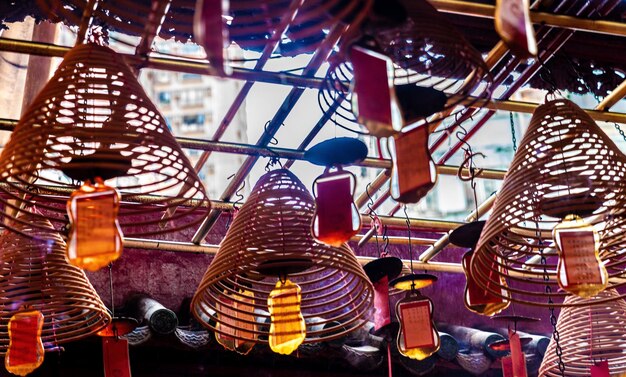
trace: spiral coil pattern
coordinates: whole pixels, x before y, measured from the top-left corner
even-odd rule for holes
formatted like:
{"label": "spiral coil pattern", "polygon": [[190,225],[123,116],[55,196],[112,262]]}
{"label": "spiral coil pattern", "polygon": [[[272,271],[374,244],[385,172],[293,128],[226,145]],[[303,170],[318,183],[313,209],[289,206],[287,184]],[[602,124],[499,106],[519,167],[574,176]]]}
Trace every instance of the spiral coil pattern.
{"label": "spiral coil pattern", "polygon": [[[126,236],[150,235],[176,231],[199,223],[211,206],[202,184],[162,117],[122,58],[109,48],[93,44],[82,44],[70,50],[52,78],[34,100],[18,123],[0,157],[0,176],[6,184],[0,187],[0,202],[5,203],[5,210],[0,216],[10,229],[27,236],[15,223],[25,225],[18,215],[36,203],[43,214],[31,213],[38,220],[48,219],[56,226],[67,224],[65,205],[67,197],[66,188],[78,188],[80,183],[68,177],[69,172],[85,176],[107,174],[114,178],[108,183],[121,191],[122,201],[136,194],[153,194],[155,199],[143,205],[122,205],[119,215],[120,224]],[[42,225],[40,221],[31,225],[36,228]],[[39,189],[47,193],[44,198]]]}
{"label": "spiral coil pattern", "polygon": [[[626,354],[623,350],[626,346],[626,303],[614,289],[608,289],[590,299],[584,299],[573,295],[564,300],[569,304],[583,305],[564,308],[560,313],[557,324],[557,330],[560,335],[560,343],[562,350],[562,359],[565,365],[565,376],[591,376],[590,368],[597,361],[608,360],[611,375],[621,375],[626,372]],[[558,357],[556,351],[556,343],[552,337],[540,367],[539,376],[558,377],[562,376],[558,366]],[[593,301],[604,300],[603,305],[595,305]]]}
{"label": "spiral coil pattern", "polygon": [[[530,305],[551,306],[585,305],[579,300],[563,300],[568,293],[559,291],[556,280],[557,256],[552,241],[552,229],[567,214],[580,214],[588,224],[594,225],[600,236],[599,255],[609,274],[608,288],[618,288],[623,285],[624,269],[626,262],[624,234],[626,227],[625,211],[626,197],[626,158],[614,144],[585,112],[569,100],[554,99],[538,107],[511,164],[495,203],[493,211],[486,224],[471,262],[472,273],[479,285],[497,295],[501,295],[500,288],[509,292],[513,301]],[[605,296],[592,302],[598,304],[625,296],[621,294],[616,296]],[[499,284],[499,278],[493,278],[489,286],[485,283],[489,276],[503,276],[508,285]]]}
{"label": "spiral coil pattern", "polygon": [[[195,294],[191,305],[194,316],[205,326],[216,332],[242,340],[267,344],[270,319],[266,299],[277,282],[277,277],[267,277],[262,271],[269,265],[281,271],[292,271],[287,277],[302,288],[301,310],[308,327],[305,342],[317,342],[338,338],[360,327],[368,320],[372,304],[373,289],[365,273],[348,246],[332,247],[315,242],[311,234],[311,225],[314,213],[314,199],[297,178],[289,170],[279,169],[268,173],[261,177],[237,215],[220,246],[219,250],[204,276]],[[250,306],[254,308],[255,322],[237,319],[237,312],[248,315]],[[244,291],[253,292],[254,300],[243,294]],[[227,327],[241,331],[224,332]],[[223,318],[230,318],[225,324]]]}
{"label": "spiral coil pattern", "polygon": [[82,270],[68,263],[65,256],[65,243],[59,234],[53,228],[49,221],[35,218],[30,215],[22,215],[25,222],[31,222],[34,226],[24,225],[19,226],[21,232],[33,233],[31,238],[4,231],[0,238],[0,354],[5,354],[9,346],[8,324],[11,317],[24,306],[39,310],[44,316],[44,324],[41,337],[45,348],[53,347],[59,344],[77,340],[94,334],[111,320],[109,313]]}

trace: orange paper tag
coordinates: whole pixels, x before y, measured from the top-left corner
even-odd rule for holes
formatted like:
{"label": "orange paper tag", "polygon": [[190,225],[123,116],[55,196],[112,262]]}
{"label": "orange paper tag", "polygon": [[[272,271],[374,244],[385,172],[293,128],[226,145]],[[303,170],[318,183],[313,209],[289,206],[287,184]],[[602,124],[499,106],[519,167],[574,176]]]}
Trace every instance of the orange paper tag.
{"label": "orange paper tag", "polygon": [[[117,241],[116,207],[117,193],[113,190],[105,192],[96,192],[87,194],[83,194],[73,200],[72,205],[72,211],[75,215],[77,220],[72,223],[76,230],[72,233],[76,236],[76,244],[78,245],[91,243],[95,246],[87,248],[83,247],[71,248],[69,258],[73,258],[97,255],[111,252],[111,245],[115,245]],[[80,251],[80,255],[71,255],[76,251]],[[90,242],[94,239],[102,241],[97,243]],[[103,245],[105,248],[94,247],[97,245]]]}
{"label": "orange paper tag", "polygon": [[105,377],[130,377],[131,375],[129,360],[128,340],[121,338],[107,337],[103,337],[103,356]]}
{"label": "orange paper tag", "polygon": [[388,284],[388,277],[384,276],[382,279],[374,283],[374,305],[375,309],[374,318],[374,326],[376,330],[377,330],[391,323],[390,315],[389,302],[389,297],[388,293],[389,289]]}
{"label": "orange paper tag", "polygon": [[560,241],[561,257],[565,270],[567,278],[567,285],[594,284],[602,284],[602,277],[601,270],[595,255],[595,241],[593,231],[559,231],[558,236]]}
{"label": "orange paper tag", "polygon": [[398,307],[400,312],[400,316],[404,333],[404,343],[405,349],[432,347],[436,344],[433,336],[431,312],[430,309],[430,302],[427,300],[421,300],[419,301],[412,301],[404,303],[400,303]]}

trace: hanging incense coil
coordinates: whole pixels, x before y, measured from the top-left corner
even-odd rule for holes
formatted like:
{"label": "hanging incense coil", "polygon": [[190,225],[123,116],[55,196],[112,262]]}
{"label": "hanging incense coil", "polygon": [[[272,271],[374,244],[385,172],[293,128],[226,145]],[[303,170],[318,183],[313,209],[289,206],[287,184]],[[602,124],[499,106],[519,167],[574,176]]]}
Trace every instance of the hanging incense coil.
{"label": "hanging incense coil", "polygon": [[[110,30],[134,36],[141,36],[145,30],[155,5],[168,3],[168,1],[136,0],[131,2],[124,0],[100,0],[92,14],[92,25],[103,26]],[[178,41],[185,42],[191,40],[193,33],[193,18],[196,2],[195,0],[172,0],[163,20],[155,18],[154,22],[162,22],[158,36],[164,39],[174,38]],[[54,22],[63,22],[71,27],[80,25],[83,14],[90,1],[86,0],[37,0],[36,3],[42,13]],[[160,25],[151,25],[155,30]]]}
{"label": "hanging incense coil", "polygon": [[29,233],[32,237],[26,237],[6,231],[0,236],[0,354],[5,354],[9,346],[8,321],[23,306],[39,310],[44,316],[44,323],[41,335],[44,346],[53,347],[59,344],[77,340],[95,334],[111,320],[109,313],[82,270],[69,264],[65,256],[66,244],[50,222],[31,215],[22,215],[21,220],[34,225],[17,225],[19,231]]}
{"label": "hanging incense coil", "polygon": [[[396,87],[396,92],[409,91],[418,86],[426,90],[431,89],[445,93],[448,99],[444,106],[432,115],[419,111],[415,114],[405,114],[405,117],[415,120],[420,123],[435,123],[447,118],[452,118],[467,107],[481,107],[491,96],[492,79],[488,68],[481,55],[449,21],[425,0],[403,0],[399,2],[405,7],[408,16],[404,22],[394,27],[383,27],[365,24],[362,31],[364,36],[363,40],[374,49],[390,57],[395,65],[394,83]],[[355,128],[358,123],[352,111],[350,81],[353,75],[351,62],[341,54],[331,59],[331,64],[318,94],[318,102],[322,110],[329,115],[331,121],[344,127]],[[419,102],[406,104],[408,109],[419,109],[424,105]],[[425,97],[421,95],[418,101],[424,102]],[[398,97],[407,97],[411,102],[412,95]]]}
{"label": "hanging incense coil", "polygon": [[[269,294],[277,283],[277,276],[285,277],[300,286],[302,295],[301,310],[308,329],[304,342],[318,342],[339,338],[363,325],[369,318],[372,305],[373,289],[365,273],[348,246],[333,247],[315,242],[309,229],[314,215],[314,199],[299,180],[289,170],[279,169],[268,173],[261,177],[235,218],[221,244],[218,252],[204,276],[194,296],[191,307],[194,315],[203,325],[220,334],[240,340],[268,344],[270,317],[267,304]],[[253,312],[255,320],[246,319]]]}
{"label": "hanging incense coil", "polygon": [[[0,200],[5,206],[5,210],[0,216],[8,228],[20,232],[15,223],[22,222],[17,215],[36,203],[43,214],[32,213],[36,220],[49,219],[56,228],[67,224],[65,204],[69,193],[80,186],[80,180],[96,178],[111,179],[108,184],[120,191],[122,198],[119,221],[125,236],[143,236],[176,231],[199,223],[211,208],[202,184],[189,161],[168,129],[166,123],[122,58],[109,48],[93,44],[83,44],[71,49],[52,78],[34,100],[18,123],[0,157],[0,175],[5,183],[0,189]],[[124,205],[124,200],[136,194],[155,196],[143,205]],[[31,225],[36,228],[42,223],[38,221]]]}
{"label": "hanging incense coil", "polygon": [[[491,214],[485,226],[471,261],[471,271],[480,286],[502,297],[501,289],[509,293],[512,301],[530,305],[547,306],[581,305],[579,301],[563,300],[569,293],[559,290],[557,283],[557,251],[552,239],[552,229],[565,217],[572,214],[581,217],[587,225],[594,226],[599,235],[599,258],[608,271],[608,288],[619,287],[626,263],[624,233],[626,229],[625,207],[626,203],[626,158],[609,138],[581,108],[566,99],[554,99],[537,108],[507,173]],[[603,296],[592,303],[600,303],[625,296],[620,294],[616,296]],[[490,274],[505,279],[507,284],[499,283],[499,278],[492,278],[489,285],[485,280]],[[555,304],[548,304],[549,296]]]}
{"label": "hanging incense coil", "polygon": [[[575,296],[565,298],[566,303],[577,306],[564,308],[559,315],[556,326],[560,336],[559,341],[562,351],[562,359],[565,364],[565,376],[591,376],[590,370],[595,362],[608,361],[611,375],[623,375],[626,371],[626,355],[623,351],[626,347],[626,303],[615,289],[608,289],[592,298],[585,299]],[[558,366],[555,338],[551,338],[539,370],[539,376],[556,377],[561,375]],[[600,300],[606,303],[599,305],[594,302]]]}
{"label": "hanging incense coil", "polygon": [[[274,31],[284,22],[291,5],[292,0],[263,0],[261,1],[231,1],[228,10],[221,16],[229,18],[228,31],[231,41],[236,43],[243,49],[260,51],[272,40],[279,40],[278,53],[284,56],[292,56],[301,53],[312,53],[327,36],[325,31],[340,23],[349,23],[357,19],[359,14],[364,14],[371,5],[371,1],[363,0],[352,1],[338,0],[304,0],[293,20],[283,35],[273,36]],[[150,17],[154,3],[167,3],[167,1],[137,0],[130,2],[123,0],[101,0],[92,14],[94,25],[101,25],[113,31],[134,36],[141,36],[145,32],[147,23],[153,21]],[[174,38],[178,41],[184,42],[193,41],[193,19],[197,0],[173,0],[163,19],[158,18],[153,22],[162,22],[160,29],[154,24],[154,29],[159,31],[158,36],[164,39]],[[71,25],[80,25],[83,13],[89,2],[88,0],[37,0],[38,8],[52,20],[59,20]]]}

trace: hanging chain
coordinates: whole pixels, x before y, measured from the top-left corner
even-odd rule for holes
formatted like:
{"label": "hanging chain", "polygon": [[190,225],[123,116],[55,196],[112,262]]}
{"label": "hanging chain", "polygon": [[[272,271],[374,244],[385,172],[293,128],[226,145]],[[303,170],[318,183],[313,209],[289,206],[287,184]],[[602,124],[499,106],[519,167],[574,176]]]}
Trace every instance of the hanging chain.
{"label": "hanging chain", "polygon": [[517,150],[517,144],[515,127],[513,111],[509,113],[510,117],[510,126],[511,130],[512,146],[514,154]]}
{"label": "hanging chain", "polygon": [[557,319],[555,315],[555,310],[554,303],[552,299],[552,288],[549,283],[549,278],[547,270],[547,261],[542,244],[541,231],[539,227],[539,219],[536,219],[536,234],[538,238],[539,251],[541,258],[541,263],[544,272],[543,276],[544,282],[546,282],[545,292],[548,296],[548,300],[550,315],[550,320],[553,330],[553,337],[556,347],[556,354],[558,358],[558,366],[561,376],[565,377],[565,365],[562,358],[562,349],[560,343],[560,334],[557,328]]}
{"label": "hanging chain", "polygon": [[622,137],[626,142],[626,136],[625,132],[624,132],[619,124],[615,122],[614,125],[614,126],[619,133]]}

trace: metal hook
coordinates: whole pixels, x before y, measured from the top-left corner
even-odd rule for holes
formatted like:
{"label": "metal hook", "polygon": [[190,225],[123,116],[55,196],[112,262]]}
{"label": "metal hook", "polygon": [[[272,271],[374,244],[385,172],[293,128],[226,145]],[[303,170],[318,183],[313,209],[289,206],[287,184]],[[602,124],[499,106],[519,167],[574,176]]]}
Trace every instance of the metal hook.
{"label": "metal hook", "polygon": [[[462,181],[473,181],[477,177],[481,175],[484,170],[483,168],[475,168],[474,157],[479,156],[486,158],[486,157],[483,153],[479,152],[474,153],[470,151],[466,151],[465,158],[459,167],[457,174],[458,178]],[[464,176],[463,172],[466,168],[469,174],[468,176]]]}

